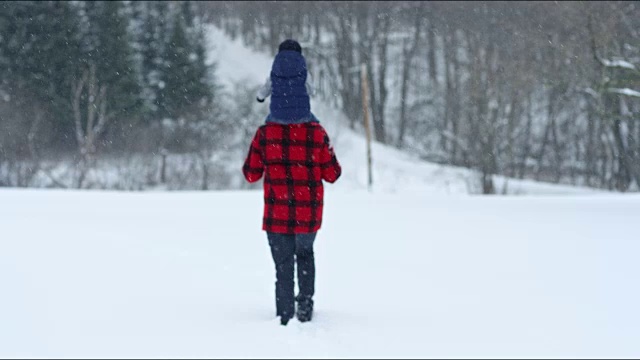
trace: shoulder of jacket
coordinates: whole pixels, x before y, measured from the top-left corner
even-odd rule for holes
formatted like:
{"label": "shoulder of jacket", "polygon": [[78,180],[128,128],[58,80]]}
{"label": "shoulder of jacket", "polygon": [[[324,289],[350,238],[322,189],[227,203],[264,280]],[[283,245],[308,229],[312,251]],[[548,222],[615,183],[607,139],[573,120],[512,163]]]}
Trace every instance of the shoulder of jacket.
{"label": "shoulder of jacket", "polygon": [[308,126],[315,128],[317,131],[326,132],[323,126],[318,122],[307,122]]}
{"label": "shoulder of jacket", "polygon": [[264,135],[264,134],[266,130],[269,125],[270,124],[262,124],[261,127],[260,125],[256,131],[257,134]]}

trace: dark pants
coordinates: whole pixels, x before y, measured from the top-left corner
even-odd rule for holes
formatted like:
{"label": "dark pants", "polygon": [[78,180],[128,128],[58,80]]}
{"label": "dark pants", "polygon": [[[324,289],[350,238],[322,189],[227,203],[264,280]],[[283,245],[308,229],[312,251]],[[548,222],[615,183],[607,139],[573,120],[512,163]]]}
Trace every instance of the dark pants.
{"label": "dark pants", "polygon": [[297,234],[281,234],[268,232],[267,234],[276,270],[276,315],[282,317],[293,318],[295,310],[294,279],[294,261],[297,262],[297,271],[299,290],[299,299],[304,299],[311,300],[314,294],[315,288],[315,266],[313,244],[317,233]]}

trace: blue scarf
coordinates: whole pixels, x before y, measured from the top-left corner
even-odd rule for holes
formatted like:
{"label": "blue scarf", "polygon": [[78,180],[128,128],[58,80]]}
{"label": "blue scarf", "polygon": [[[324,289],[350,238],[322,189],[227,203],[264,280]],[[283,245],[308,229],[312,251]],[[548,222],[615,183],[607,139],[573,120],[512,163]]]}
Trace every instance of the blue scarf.
{"label": "blue scarf", "polygon": [[274,123],[283,124],[299,124],[309,122],[314,122],[318,123],[320,122],[313,113],[310,113],[310,116],[302,118],[292,121],[286,121],[278,119],[277,119],[270,114],[266,117],[265,122],[266,123],[270,122]]}

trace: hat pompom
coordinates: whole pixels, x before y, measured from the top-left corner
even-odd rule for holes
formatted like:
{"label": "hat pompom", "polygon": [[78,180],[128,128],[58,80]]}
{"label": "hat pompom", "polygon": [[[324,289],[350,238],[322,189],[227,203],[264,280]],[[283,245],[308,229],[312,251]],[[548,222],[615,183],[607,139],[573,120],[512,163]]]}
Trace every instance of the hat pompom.
{"label": "hat pompom", "polygon": [[296,51],[300,53],[302,49],[301,48],[300,44],[296,41],[291,39],[288,39],[284,41],[279,45],[279,52],[282,51],[287,50]]}

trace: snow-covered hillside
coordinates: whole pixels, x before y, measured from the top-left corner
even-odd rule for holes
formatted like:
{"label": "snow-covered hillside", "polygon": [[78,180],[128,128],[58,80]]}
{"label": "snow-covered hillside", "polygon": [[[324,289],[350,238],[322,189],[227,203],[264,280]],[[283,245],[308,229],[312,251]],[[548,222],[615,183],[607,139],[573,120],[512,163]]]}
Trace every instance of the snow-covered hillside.
{"label": "snow-covered hillside", "polygon": [[[425,162],[410,154],[375,142],[372,148],[374,191],[431,194],[466,194],[479,192],[475,188],[477,179],[470,170]],[[210,51],[210,60],[216,62],[218,76],[223,86],[232,89],[237,82],[255,85],[262,84],[269,75],[273,59],[270,55],[253,51],[247,48],[240,38],[232,40],[220,29],[211,26],[208,33],[208,39]],[[337,155],[344,167],[344,175],[337,187],[347,189],[367,189],[366,145],[363,134],[356,133],[347,127],[348,121],[342,112],[316,99],[312,99],[312,110],[327,129],[334,143]],[[510,179],[496,177],[497,191],[512,194],[586,194],[600,192],[592,189]],[[269,112],[268,100],[263,105],[265,117]]]}

